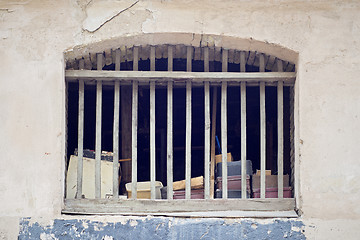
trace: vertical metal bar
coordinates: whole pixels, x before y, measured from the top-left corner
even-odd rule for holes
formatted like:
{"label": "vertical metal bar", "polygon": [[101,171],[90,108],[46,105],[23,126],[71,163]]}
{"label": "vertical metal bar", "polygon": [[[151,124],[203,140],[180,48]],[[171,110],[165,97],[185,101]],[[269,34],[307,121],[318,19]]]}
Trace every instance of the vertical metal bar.
{"label": "vertical metal bar", "polygon": [[[191,111],[191,97],[192,85],[190,79],[186,84],[186,137],[185,158],[185,171],[185,183],[186,181],[185,188],[185,199],[190,199],[191,197],[191,120],[192,116]],[[187,50],[187,71],[190,72],[192,71],[192,47],[188,45]]]}
{"label": "vertical metal bar", "polygon": [[119,81],[115,81],[114,94],[114,110],[113,141],[113,196],[116,200],[117,199],[119,194],[119,116],[120,108],[119,110],[120,102],[120,85]]}
{"label": "vertical metal bar", "polygon": [[[210,124],[210,88],[209,83],[207,80],[204,84],[204,119],[205,123],[204,136],[205,136],[204,143],[204,194],[205,199],[210,199]],[[209,72],[209,50],[206,46],[206,48],[204,48],[204,70],[205,72]]]}
{"label": "vertical metal bar", "polygon": [[[167,199],[173,199],[173,83],[172,81],[168,81],[167,86]],[[173,69],[173,47],[169,45],[168,50],[168,71],[172,71]]]}
{"label": "vertical metal bar", "polygon": [[[261,198],[265,198],[266,182],[265,178],[266,178],[265,172],[266,164],[266,121],[265,100],[265,82],[261,81],[263,82],[260,82],[260,163],[261,174],[260,179],[261,183],[260,190],[260,196]],[[260,72],[264,72],[265,70],[264,57],[262,53],[260,56],[260,66],[259,70]]]}
{"label": "vertical metal bar", "polygon": [[[278,198],[283,198],[283,157],[284,149],[283,128],[283,81],[278,81],[277,91],[277,95],[278,99],[277,98],[278,106],[278,156]],[[283,70],[282,62],[281,60],[277,60],[277,67],[279,73]]]}
{"label": "vertical metal bar", "polygon": [[[155,191],[156,169],[156,154],[155,133],[155,82],[151,80],[150,85],[150,185],[151,199],[155,199],[156,197]],[[155,47],[153,46],[151,47],[150,56],[150,69],[151,71],[155,71]]]}
{"label": "vertical metal bar", "polygon": [[78,114],[78,152],[77,173],[77,187],[76,198],[80,199],[81,197],[82,199],[82,192],[83,172],[83,146],[84,126],[84,80],[79,79],[79,100],[78,104],[79,109]]}
{"label": "vertical metal bar", "polygon": [[[138,83],[137,81],[133,81],[132,86],[132,182],[131,186],[132,196],[131,194],[132,199],[137,199],[137,141],[138,119]],[[133,53],[133,71],[138,71],[138,47],[134,46]]]}
{"label": "vertical metal bar", "polygon": [[[95,198],[101,198],[101,137],[102,115],[102,81],[97,79],[96,105],[96,131],[95,150],[96,154],[95,159]],[[103,54],[98,52],[97,57],[97,70],[102,70],[103,64]]]}
{"label": "vertical metal bar", "polygon": [[222,158],[222,198],[227,200],[228,194],[227,182],[228,184],[227,173],[227,82],[222,82],[221,89],[221,128]]}

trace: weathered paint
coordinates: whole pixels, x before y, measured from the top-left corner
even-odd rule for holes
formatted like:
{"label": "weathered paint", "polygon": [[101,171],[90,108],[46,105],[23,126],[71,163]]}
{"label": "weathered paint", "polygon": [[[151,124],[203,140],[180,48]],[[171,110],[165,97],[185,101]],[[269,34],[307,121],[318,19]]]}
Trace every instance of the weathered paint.
{"label": "weathered paint", "polygon": [[159,217],[149,218],[130,219],[120,222],[91,221],[86,219],[55,219],[52,224],[46,225],[38,222],[34,222],[27,218],[21,219],[20,226],[19,239],[284,239],[306,239],[304,233],[304,225],[302,221],[277,219],[272,220],[262,223],[253,219],[236,220],[220,219],[197,219],[175,218],[167,218]]}

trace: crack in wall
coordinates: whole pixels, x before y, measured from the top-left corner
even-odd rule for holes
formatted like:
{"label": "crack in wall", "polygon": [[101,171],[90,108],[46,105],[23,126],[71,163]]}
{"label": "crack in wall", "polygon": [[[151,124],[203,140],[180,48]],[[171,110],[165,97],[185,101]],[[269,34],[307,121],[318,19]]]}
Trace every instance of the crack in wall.
{"label": "crack in wall", "polygon": [[[141,0],[137,0],[129,6],[121,10],[117,13],[112,15],[112,16],[105,20],[97,26],[92,29],[91,26],[84,26],[85,25],[87,24],[86,20],[90,17],[88,15],[86,12],[85,24],[83,24],[83,31],[84,30],[88,32],[93,33],[100,29],[101,28],[107,23],[113,19],[118,16],[122,13],[130,9],[136,5]],[[92,0],[91,1],[87,3],[85,8],[87,9],[92,2]]]}

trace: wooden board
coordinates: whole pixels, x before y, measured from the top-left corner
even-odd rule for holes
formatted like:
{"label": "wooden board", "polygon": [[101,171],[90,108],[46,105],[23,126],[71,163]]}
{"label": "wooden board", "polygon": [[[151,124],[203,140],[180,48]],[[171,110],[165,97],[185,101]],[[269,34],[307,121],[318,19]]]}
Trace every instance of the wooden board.
{"label": "wooden board", "polygon": [[158,71],[154,72],[146,71],[106,71],[84,70],[65,70],[65,76],[67,81],[83,79],[85,81],[92,81],[95,79],[106,81],[122,80],[122,84],[129,80],[129,83],[134,80],[147,83],[152,80],[156,80],[158,82],[166,82],[173,79],[174,83],[181,82],[185,82],[190,79],[194,83],[199,83],[203,84],[204,81],[209,81],[213,83],[230,82],[237,82],[246,81],[250,83],[258,83],[260,81],[269,82],[273,82],[276,84],[277,81],[281,80],[285,83],[295,84],[296,73],[292,72],[177,72],[170,72]]}
{"label": "wooden board", "polygon": [[77,176],[77,189],[76,198],[82,198],[82,191],[83,171],[83,147],[84,127],[84,82],[83,80],[79,80],[79,98],[78,109],[79,107],[78,116],[78,155]]}
{"label": "wooden board", "polygon": [[[260,196],[261,198],[265,198],[265,179],[266,157],[266,120],[265,99],[265,86],[264,81],[260,82],[260,159],[261,181],[261,185]],[[260,54],[260,69],[259,67],[260,72],[264,72],[265,71],[265,67],[264,56]]]}
{"label": "wooden board", "polygon": [[[155,199],[156,197],[155,189],[156,173],[156,151],[155,130],[155,120],[156,122],[155,115],[155,82],[151,80],[150,85],[150,185],[151,199]],[[150,52],[150,71],[155,71],[155,48],[156,47],[152,46]]]}
{"label": "wooden board", "polygon": [[239,211],[243,210],[248,211],[287,211],[294,210],[295,206],[295,199],[291,198],[286,198],[282,199],[220,199],[206,200],[202,199],[182,200],[174,200],[170,201],[164,200],[124,200],[120,199],[116,200],[102,199],[65,199],[65,206],[62,213],[83,214],[121,214],[128,213],[132,214],[137,213],[173,212],[184,212],[205,211],[209,212],[214,211]]}
{"label": "wooden board", "polygon": [[[228,195],[228,180],[227,175],[228,177],[227,170],[227,84],[226,82],[222,82],[221,89],[221,140],[222,162],[222,197],[223,199],[227,199]],[[222,55],[222,70],[223,72],[227,72],[228,66],[228,52],[227,50],[223,50]]]}
{"label": "wooden board", "polygon": [[[167,187],[168,185],[167,192],[167,199],[173,199],[173,83],[174,82],[170,81],[167,84]],[[169,45],[168,50],[168,71],[172,71],[173,69],[173,47]]]}
{"label": "wooden board", "polygon": [[[283,161],[284,147],[284,143],[283,122],[283,82],[279,80],[277,90],[277,94],[278,100],[277,98],[278,108],[278,117],[277,121],[278,127],[278,163],[277,161],[278,169],[278,198],[283,198],[283,175],[284,169],[283,165],[284,165]],[[277,61],[277,67],[281,72],[283,68],[282,64],[282,61],[278,60],[280,61]]]}
{"label": "wooden board", "polygon": [[215,168],[215,142],[216,130],[216,126],[217,98],[217,89],[215,86],[213,89],[213,94],[212,111],[211,130],[211,141],[210,164],[210,199],[212,199],[214,198],[214,194]]}
{"label": "wooden board", "polygon": [[[190,180],[191,185],[191,189],[200,189],[204,187],[204,180],[203,176],[198,177],[192,178],[191,177],[191,182]],[[186,180],[183,180],[179,181],[173,182],[173,190],[181,190],[185,189],[186,185]]]}
{"label": "wooden board", "polygon": [[[102,122],[102,82],[101,80],[97,80],[96,97],[96,127],[95,148],[95,198],[100,198],[101,196],[101,139],[102,141],[101,136],[102,128],[101,130]],[[97,70],[101,70],[103,66],[103,54],[98,53],[100,54],[97,54]]]}
{"label": "wooden board", "polygon": [[186,133],[185,154],[185,181],[186,179],[185,197],[186,199],[190,199],[191,195],[191,186],[190,182],[191,176],[191,129],[192,125],[191,122],[192,118],[191,101],[191,83],[189,80],[186,85]]}
{"label": "wooden board", "polygon": [[222,197],[223,199],[227,199],[228,192],[227,191],[227,139],[227,86],[226,82],[222,82],[221,93],[221,135],[222,165],[222,180],[223,178],[222,187]]}
{"label": "wooden board", "polygon": [[120,104],[120,85],[119,81],[115,81],[114,98],[114,112],[113,133],[113,196],[114,198],[118,198],[119,192],[119,160],[118,162],[119,156],[119,124]]}

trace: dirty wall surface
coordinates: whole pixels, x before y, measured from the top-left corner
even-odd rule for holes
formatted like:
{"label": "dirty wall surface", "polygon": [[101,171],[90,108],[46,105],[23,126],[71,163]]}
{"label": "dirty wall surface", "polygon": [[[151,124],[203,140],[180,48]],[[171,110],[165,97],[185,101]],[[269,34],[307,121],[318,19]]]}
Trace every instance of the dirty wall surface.
{"label": "dirty wall surface", "polygon": [[[197,44],[200,34],[208,34],[262,42],[266,51],[266,44],[284,47],[298,54],[295,102],[296,134],[295,141],[296,152],[297,202],[302,214],[298,220],[306,232],[300,233],[311,239],[325,239],[341,237],[355,240],[359,232],[360,214],[359,199],[360,195],[359,176],[360,165],[357,158],[360,154],[359,142],[360,90],[359,76],[360,50],[360,4],[356,1],[274,1],[270,2],[256,1],[159,1],[20,1],[0,1],[0,150],[1,156],[0,173],[0,237],[14,239],[19,235],[26,238],[26,230],[38,226],[47,234],[46,226],[54,226],[60,221],[71,221],[61,215],[64,187],[65,119],[64,52],[70,52],[77,46],[95,45],[103,40],[112,43],[119,39],[133,39],[144,34],[171,33],[185,34],[180,38],[162,39],[171,43]],[[112,220],[93,217],[87,221],[113,222]],[[238,230],[248,223],[244,220],[239,220]],[[293,221],[279,220],[291,225]],[[149,225],[159,220],[150,220]],[[155,36],[149,40],[158,41]],[[160,220],[168,223],[171,219]],[[226,43],[218,41],[219,46]],[[285,232],[292,231],[290,226]],[[261,220],[252,219],[253,223]]]}

